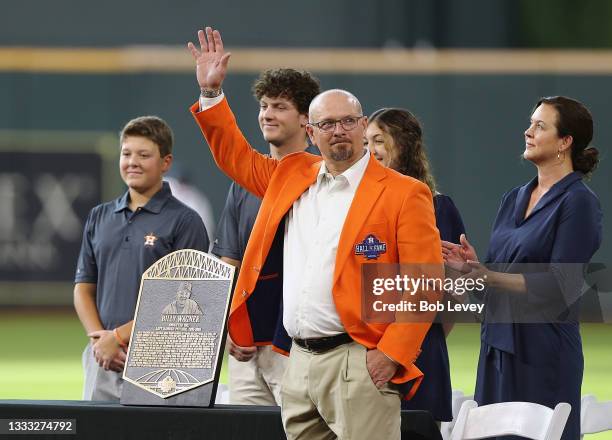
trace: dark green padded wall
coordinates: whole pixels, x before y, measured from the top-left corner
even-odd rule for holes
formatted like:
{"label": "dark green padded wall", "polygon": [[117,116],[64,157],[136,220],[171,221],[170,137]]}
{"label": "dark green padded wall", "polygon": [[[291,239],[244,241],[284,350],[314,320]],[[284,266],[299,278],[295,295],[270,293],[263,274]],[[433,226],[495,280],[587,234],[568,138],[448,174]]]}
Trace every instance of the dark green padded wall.
{"label": "dark green padded wall", "polygon": [[[501,195],[509,189],[525,182],[535,174],[535,168],[520,159],[524,144],[523,135],[532,105],[541,95],[564,94],[582,100],[592,111],[596,123],[594,144],[603,152],[601,165],[590,184],[602,200],[605,216],[604,244],[598,255],[598,261],[612,261],[612,250],[610,245],[612,169],[608,153],[612,144],[612,129],[608,122],[612,97],[611,79],[606,76],[490,75],[320,75],[323,88],[339,87],[348,89],[359,97],[367,114],[382,106],[401,106],[412,110],[424,124],[428,150],[440,189],[454,198],[464,218],[470,236],[483,255],[488,241],[488,235]],[[117,131],[124,122],[139,114],[156,114],[167,120],[176,132],[176,157],[195,179],[198,185],[210,198],[218,215],[222,207],[229,180],[217,170],[187,108],[196,99],[198,91],[193,74],[93,75],[4,74],[0,75],[0,129],[89,130]],[[258,106],[249,93],[253,75],[230,75],[225,84],[225,90],[239,122],[248,139],[263,152],[267,149],[259,131],[256,119]]]}

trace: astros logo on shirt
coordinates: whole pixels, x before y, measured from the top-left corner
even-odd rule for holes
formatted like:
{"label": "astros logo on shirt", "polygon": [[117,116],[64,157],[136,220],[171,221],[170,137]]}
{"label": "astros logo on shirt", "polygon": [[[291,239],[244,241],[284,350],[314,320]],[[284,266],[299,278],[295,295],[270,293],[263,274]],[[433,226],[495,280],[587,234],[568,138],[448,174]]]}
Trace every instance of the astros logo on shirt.
{"label": "astros logo on shirt", "polygon": [[157,239],[157,238],[152,232],[144,236],[144,246],[154,246]]}

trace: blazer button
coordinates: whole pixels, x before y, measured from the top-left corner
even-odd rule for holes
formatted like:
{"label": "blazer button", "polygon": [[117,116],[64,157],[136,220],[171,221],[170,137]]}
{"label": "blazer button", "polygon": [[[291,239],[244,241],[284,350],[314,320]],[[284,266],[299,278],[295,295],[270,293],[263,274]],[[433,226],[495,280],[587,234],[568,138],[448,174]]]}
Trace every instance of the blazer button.
{"label": "blazer button", "polygon": [[245,290],[242,291],[242,296],[245,297],[247,296],[247,291]]}
{"label": "blazer button", "polygon": [[260,272],[260,268],[256,267],[258,266],[253,266],[252,270],[253,269],[255,272]]}

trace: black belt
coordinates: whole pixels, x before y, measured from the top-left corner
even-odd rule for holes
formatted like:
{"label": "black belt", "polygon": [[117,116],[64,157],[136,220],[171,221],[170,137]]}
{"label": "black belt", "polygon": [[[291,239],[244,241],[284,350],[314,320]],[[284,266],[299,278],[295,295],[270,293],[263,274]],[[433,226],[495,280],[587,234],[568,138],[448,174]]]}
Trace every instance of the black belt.
{"label": "black belt", "polygon": [[317,338],[307,339],[302,339],[294,338],[293,340],[296,344],[305,349],[317,353],[321,353],[332,349],[344,344],[348,343],[353,342],[352,338],[346,333],[342,333],[334,336],[328,337]]}

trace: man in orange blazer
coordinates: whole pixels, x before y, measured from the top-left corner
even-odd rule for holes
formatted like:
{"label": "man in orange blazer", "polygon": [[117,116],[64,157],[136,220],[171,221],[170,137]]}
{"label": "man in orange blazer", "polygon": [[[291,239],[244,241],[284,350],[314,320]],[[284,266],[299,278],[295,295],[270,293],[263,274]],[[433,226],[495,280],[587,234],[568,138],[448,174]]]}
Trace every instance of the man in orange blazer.
{"label": "man in orange blazer", "polygon": [[[248,346],[258,344],[249,312],[266,299],[251,295],[274,239],[283,238],[283,324],[293,341],[288,368],[281,386],[281,406],[283,422],[288,439],[345,439],[400,438],[400,384],[409,383],[408,396],[415,392],[423,374],[413,365],[430,324],[398,322],[385,324],[364,322],[361,317],[361,267],[367,261],[381,263],[442,263],[441,246],[436,227],[431,193],[425,184],[382,166],[364,149],[363,138],[367,123],[358,100],[349,92],[338,90],[326,91],[314,99],[309,110],[308,135],[321,152],[322,158],[303,152],[290,154],[279,161],[265,156],[252,149],[240,131],[221,89],[231,53],[225,53],[220,33],[208,28],[198,32],[200,47],[188,44],[196,62],[196,75],[201,91],[200,101],[190,108],[209,145],[217,165],[240,185],[263,199],[246,251],[230,310],[229,333],[237,345]],[[361,252],[367,239],[379,244],[367,256]]]}

